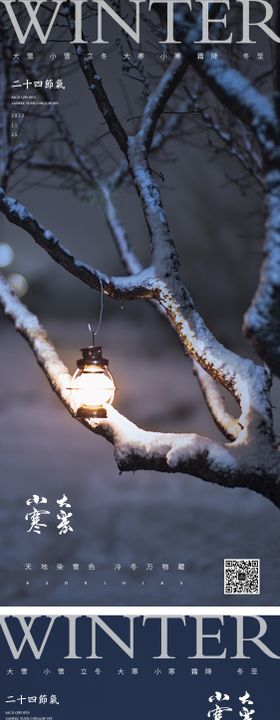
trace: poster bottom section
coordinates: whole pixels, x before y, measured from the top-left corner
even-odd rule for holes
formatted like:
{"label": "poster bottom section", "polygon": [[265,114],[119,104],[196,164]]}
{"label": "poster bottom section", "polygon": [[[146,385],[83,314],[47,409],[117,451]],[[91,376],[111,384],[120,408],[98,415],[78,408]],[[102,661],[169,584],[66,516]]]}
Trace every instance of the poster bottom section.
{"label": "poster bottom section", "polygon": [[2,611],[0,615],[0,719],[57,720],[96,717],[100,720],[108,720],[113,716],[127,720],[153,719],[157,717],[167,720],[173,714],[194,720],[240,720],[262,720],[273,717],[278,703],[280,660],[280,617],[276,615],[236,614],[204,614],[193,612],[184,613],[156,614],[144,609],[143,614],[129,613],[120,615],[96,614],[88,609],[79,615],[73,612],[34,614],[27,608],[24,613]]}

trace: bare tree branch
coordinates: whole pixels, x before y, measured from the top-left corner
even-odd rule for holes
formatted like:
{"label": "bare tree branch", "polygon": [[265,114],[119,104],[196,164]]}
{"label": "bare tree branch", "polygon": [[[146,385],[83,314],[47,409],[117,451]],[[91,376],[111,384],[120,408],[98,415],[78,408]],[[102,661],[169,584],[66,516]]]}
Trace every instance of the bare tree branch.
{"label": "bare tree branch", "polygon": [[201,63],[194,54],[192,60],[193,66],[222,103],[224,105],[243,122],[251,128],[256,135],[261,146],[264,152],[268,153],[277,137],[277,119],[273,105],[269,99],[255,88],[249,79],[241,74],[237,69],[230,67],[227,61],[220,58],[213,63],[211,60],[210,52],[206,52],[204,61]]}
{"label": "bare tree branch", "polygon": [[188,58],[182,56],[182,60],[174,58],[153,92],[150,96],[146,104],[142,115],[140,128],[138,132],[146,151],[148,151],[152,143],[157,123],[161,116],[168,101],[178,86],[188,68],[189,62]]}
{"label": "bare tree branch", "polygon": [[[87,45],[81,44],[75,44],[75,49],[80,66],[85,77],[90,90],[94,97],[97,105],[110,131],[123,153],[126,153],[127,145],[127,136],[125,131],[121,124],[104,88],[101,78],[98,74],[92,60],[88,56],[88,50]],[[74,8],[69,7],[66,12],[67,19],[73,39],[75,36],[75,29]]]}
{"label": "bare tree branch", "polygon": [[267,153],[277,138],[277,117],[273,103],[268,97],[260,92],[253,84],[250,79],[241,73],[237,68],[233,67],[225,57],[219,56],[213,63],[210,49],[204,46],[204,58],[202,62],[198,57],[196,43],[201,35],[201,16],[192,17],[192,23],[181,8],[175,14],[175,24],[177,37],[181,40],[184,52],[190,58],[190,63],[223,105],[240,120],[249,126],[258,139],[263,151]]}
{"label": "bare tree branch", "polygon": [[11,165],[14,152],[12,148],[9,125],[9,95],[8,95],[10,68],[4,51],[0,56],[0,106],[2,109],[0,120],[0,181],[6,188],[11,169]]}
{"label": "bare tree branch", "polygon": [[76,259],[70,252],[62,246],[52,232],[44,228],[25,207],[13,198],[7,196],[2,188],[0,188],[0,209],[9,221],[14,224],[27,231],[39,246],[44,249],[52,259],[73,275],[92,288],[99,290],[102,282],[105,293],[116,299],[126,298],[147,297],[151,296],[151,289],[147,289],[147,281],[149,278],[149,270],[145,271],[133,277],[110,277]]}

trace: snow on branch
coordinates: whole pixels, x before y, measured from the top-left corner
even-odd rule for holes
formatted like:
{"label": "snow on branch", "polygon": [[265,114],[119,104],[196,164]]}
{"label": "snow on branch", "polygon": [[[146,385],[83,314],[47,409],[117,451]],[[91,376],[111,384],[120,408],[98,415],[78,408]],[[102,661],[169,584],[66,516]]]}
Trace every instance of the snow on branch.
{"label": "snow on branch", "polygon": [[203,393],[209,410],[218,428],[225,436],[228,440],[233,441],[237,439],[241,429],[243,429],[241,423],[228,413],[225,403],[222,397],[217,384],[213,378],[196,362],[194,362],[194,372],[198,378],[199,384]]}
{"label": "snow on branch", "polygon": [[137,275],[128,277],[110,277],[86,264],[78,260],[62,245],[59,242],[52,232],[44,228],[27,209],[15,199],[7,196],[2,188],[0,188],[0,209],[9,221],[22,229],[26,230],[39,246],[43,248],[50,256],[54,260],[66,270],[73,275],[92,288],[99,290],[102,282],[105,293],[111,297],[117,299],[126,298],[126,299],[146,297],[150,296],[151,290],[147,290],[146,284],[150,273],[148,269]]}
{"label": "snow on branch", "polygon": [[148,159],[142,144],[142,140],[137,135],[128,137],[128,163],[134,182],[136,190],[140,198],[143,212],[150,236],[153,262],[155,268],[159,271],[166,277],[176,274],[178,272],[180,264],[175,245],[169,226],[168,220],[162,204],[159,188],[154,178],[148,163]]}
{"label": "snow on branch", "polygon": [[[195,434],[182,434],[151,432],[142,430],[111,407],[107,407],[108,416],[106,420],[89,419],[81,421],[88,429],[102,436],[113,444],[116,461],[120,471],[143,469],[149,469],[173,473],[180,471],[226,487],[248,487],[262,494],[280,507],[280,498],[277,489],[277,479],[279,485],[279,453],[275,452],[269,454],[264,451],[264,446],[256,445],[254,455],[245,445],[239,444],[224,445]],[[59,357],[53,345],[38,320],[13,293],[7,281],[0,275],[0,303],[6,315],[29,344],[50,385],[71,415],[75,417],[75,412],[71,398],[69,371]]]}
{"label": "snow on branch", "polygon": [[[275,443],[270,397],[271,377],[269,372],[263,367],[250,360],[242,358],[224,347],[214,336],[205,324],[202,318],[195,309],[191,298],[187,290],[178,280],[166,281],[159,279],[157,284],[158,288],[158,301],[165,311],[187,354],[195,361],[215,380],[227,389],[234,397],[241,407],[241,414],[239,419],[240,429],[238,436],[238,441],[246,437],[248,442],[255,442],[257,437],[259,442]],[[215,411],[216,416],[220,413],[220,409]]]}
{"label": "snow on branch", "polygon": [[[115,448],[115,456],[119,469],[123,471],[142,469],[147,469],[170,473],[181,472],[228,488],[239,487],[245,487],[256,491],[268,498],[279,507],[280,506],[279,485],[280,470],[279,461],[279,453],[275,451],[269,454],[256,446],[254,455],[243,444],[221,444],[196,434],[179,434],[150,432],[141,430],[128,421],[119,423],[120,418],[115,419],[115,408],[110,408],[107,424],[110,424]],[[106,435],[106,423],[99,428],[100,433]]]}
{"label": "snow on branch", "polygon": [[27,341],[32,349],[38,363],[47,377],[53,389],[71,414],[74,414],[74,408],[72,404],[69,389],[70,376],[67,368],[59,358],[53,345],[49,339],[46,332],[39,322],[38,318],[32,313],[27,308],[14,294],[7,280],[0,273],[0,304],[3,309],[5,314],[13,323],[16,329]]}
{"label": "snow on branch", "polygon": [[268,168],[265,178],[266,192],[266,235],[264,249],[264,257],[261,270],[259,285],[250,307],[245,316],[244,325],[245,334],[250,338],[259,354],[275,374],[280,378],[280,168],[274,167],[272,163],[272,167]]}
{"label": "snow on branch", "polygon": [[98,183],[98,189],[100,194],[104,212],[107,222],[115,242],[122,263],[126,271],[129,275],[140,274],[144,269],[133,251],[128,239],[126,231],[120,220],[117,210],[112,200],[112,196],[107,183],[101,179]]}

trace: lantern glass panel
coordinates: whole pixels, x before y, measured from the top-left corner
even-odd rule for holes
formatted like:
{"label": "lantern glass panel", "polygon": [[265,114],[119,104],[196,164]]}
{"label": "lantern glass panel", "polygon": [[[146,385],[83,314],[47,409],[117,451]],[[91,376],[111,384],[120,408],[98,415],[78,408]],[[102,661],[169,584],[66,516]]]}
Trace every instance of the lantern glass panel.
{"label": "lantern glass panel", "polygon": [[75,373],[72,380],[72,395],[74,404],[77,410],[80,408],[94,409],[113,402],[115,393],[115,386],[113,378],[107,367],[103,367],[96,365],[87,365],[82,369],[78,369]]}

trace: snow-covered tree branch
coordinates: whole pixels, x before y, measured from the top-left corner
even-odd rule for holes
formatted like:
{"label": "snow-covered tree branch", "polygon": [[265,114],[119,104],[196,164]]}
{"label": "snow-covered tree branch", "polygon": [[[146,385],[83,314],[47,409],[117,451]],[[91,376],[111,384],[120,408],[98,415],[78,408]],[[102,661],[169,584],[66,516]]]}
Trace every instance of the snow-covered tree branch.
{"label": "snow-covered tree branch", "polygon": [[[21,164],[42,178],[51,172],[56,181],[63,184],[67,178],[68,189],[82,201],[89,196],[97,197],[124,269],[124,276],[110,276],[79,259],[67,250],[49,227],[44,227],[22,202],[9,193],[9,180],[15,175],[6,130],[6,99],[1,110],[2,186],[0,190],[0,210],[8,221],[23,231],[64,270],[94,290],[102,289],[112,299],[131,300],[137,299],[149,301],[171,326],[186,355],[190,357],[206,404],[223,437],[220,442],[192,433],[160,433],[143,430],[108,405],[106,419],[77,417],[69,389],[70,375],[38,320],[14,295],[6,280],[0,277],[0,304],[4,312],[28,343],[54,391],[67,410],[90,430],[101,435],[113,445],[116,462],[120,470],[152,469],[168,472],[183,472],[226,487],[247,487],[267,497],[280,508],[280,455],[274,430],[270,395],[273,374],[280,376],[280,136],[273,86],[262,93],[255,81],[231,65],[226,56],[211,64],[208,48],[203,63],[198,59],[194,41],[198,32],[195,17],[191,18],[180,9],[177,15],[177,31],[182,43],[181,59],[171,59],[158,81],[151,80],[152,88],[141,97],[139,114],[134,118],[135,129],[128,133],[126,121],[116,111],[103,82],[87,52],[87,44],[75,45],[83,80],[90,90],[90,103],[95,103],[108,135],[114,138],[116,150],[115,168],[107,172],[98,155],[99,148],[81,147],[58,109],[49,110],[47,118],[55,138],[59,140],[63,152],[59,158],[50,142],[44,155],[44,143],[28,139],[18,151]],[[256,360],[245,359],[224,346],[207,327],[182,279],[179,254],[162,198],[159,179],[152,166],[153,158],[163,151],[171,137],[191,140],[192,126],[203,128],[216,152],[223,152],[254,180],[264,196],[266,219],[264,230],[264,255],[258,288],[245,318],[245,335],[251,339],[258,356]],[[134,243],[115,200],[118,187],[130,182],[138,198],[147,229],[150,259],[145,268],[139,260]],[[222,396],[222,388],[226,389],[239,406],[239,418],[233,417]],[[71,11],[64,11],[61,19],[73,38]],[[186,216],[184,241],[188,245],[188,220]],[[209,98],[214,99],[213,109],[209,110]],[[143,69],[136,68],[142,81]],[[94,237],[96,244],[102,239]]]}
{"label": "snow-covered tree branch", "polygon": [[149,277],[149,271],[140,273],[132,278],[110,277],[76,259],[67,249],[62,246],[50,230],[45,229],[28,210],[28,209],[13,198],[7,196],[2,188],[0,188],[0,207],[1,211],[10,222],[27,231],[37,244],[42,248],[60,265],[66,270],[94,289],[100,289],[101,282],[105,292],[112,297],[120,299],[123,297],[130,297],[139,298],[147,296],[148,297],[151,291],[144,287]]}
{"label": "snow-covered tree branch", "polygon": [[[263,377],[261,372],[257,372],[253,381],[260,383],[256,389],[257,402],[252,395],[250,407],[244,409],[243,431],[239,433],[240,439],[233,443],[221,444],[195,434],[181,434],[149,432],[141,429],[120,414],[114,408],[107,406],[108,416],[106,420],[82,419],[83,424],[89,429],[101,435],[113,444],[116,461],[120,470],[152,469],[168,472],[181,472],[194,475],[227,487],[248,487],[262,494],[280,506],[280,501],[277,491],[277,485],[279,465],[279,453],[272,447],[269,427],[264,428],[262,424],[264,419],[266,402],[265,398],[270,382]],[[54,347],[38,320],[13,293],[6,280],[0,276],[0,304],[19,332],[27,340],[38,362],[50,383],[52,388],[71,414],[75,415],[70,389],[70,373],[58,356]],[[219,414],[220,408],[214,395],[211,401]],[[231,432],[236,432],[237,423],[232,420]],[[222,422],[229,422],[227,412]]]}

